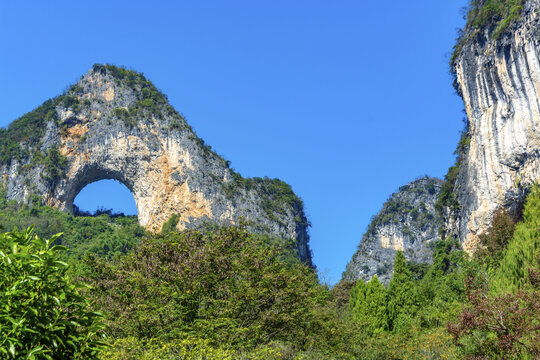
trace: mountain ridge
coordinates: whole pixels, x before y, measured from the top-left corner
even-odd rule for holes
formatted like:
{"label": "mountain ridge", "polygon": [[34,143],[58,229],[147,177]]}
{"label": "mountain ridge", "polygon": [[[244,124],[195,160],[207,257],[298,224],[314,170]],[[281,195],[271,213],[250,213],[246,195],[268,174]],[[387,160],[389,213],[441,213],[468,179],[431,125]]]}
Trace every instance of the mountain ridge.
{"label": "mountain ridge", "polygon": [[216,153],[195,133],[182,116],[169,104],[166,96],[141,74],[117,66],[96,64],[62,95],[47,101],[33,111],[22,116],[0,132],[0,172],[9,199],[27,202],[36,194],[46,204],[65,211],[72,211],[74,198],[83,187],[92,182],[104,179],[115,179],[127,186],[134,196],[141,225],[152,231],[159,231],[169,219],[176,218],[176,229],[202,226],[208,222],[222,225],[246,221],[251,231],[285,239],[294,239],[300,258],[312,265],[307,229],[309,224],[304,212],[302,200],[294,193],[289,185],[277,179],[261,178],[244,178],[230,167],[230,163]]}

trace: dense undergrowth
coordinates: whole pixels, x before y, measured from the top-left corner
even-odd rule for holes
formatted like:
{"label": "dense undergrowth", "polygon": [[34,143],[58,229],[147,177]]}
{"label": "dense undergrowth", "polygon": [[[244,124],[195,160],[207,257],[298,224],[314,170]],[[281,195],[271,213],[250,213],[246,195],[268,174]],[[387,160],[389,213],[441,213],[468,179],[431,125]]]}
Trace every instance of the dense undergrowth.
{"label": "dense undergrowth", "polygon": [[[320,283],[312,269],[299,262],[286,262],[280,249],[247,232],[243,227],[220,227],[140,237],[123,256],[106,255],[90,247],[71,257],[70,268],[63,261],[62,248],[46,249],[55,243],[55,237],[47,243],[16,231],[2,235],[1,252],[3,289],[16,289],[23,284],[28,291],[14,293],[3,291],[3,302],[18,310],[0,316],[0,331],[7,333],[23,332],[32,339],[32,347],[23,347],[14,336],[0,344],[0,351],[14,359],[32,351],[35,359],[45,358],[61,348],[73,358],[136,359],[372,359],[536,358],[540,353],[539,261],[540,191],[534,186],[526,202],[522,221],[517,223],[502,212],[496,216],[491,231],[481,239],[483,248],[470,260],[453,240],[439,241],[434,248],[434,262],[428,267],[407,263],[401,251],[396,254],[393,278],[386,289],[375,276],[367,284],[362,281],[337,284],[332,290]],[[75,321],[81,326],[58,328],[56,345],[41,338],[33,329],[53,314],[60,319],[72,319],[75,308],[84,317]],[[45,221],[50,214],[44,208],[24,206],[0,218],[13,224],[21,219]],[[113,227],[118,218],[101,215],[91,220]],[[63,213],[75,233],[84,232],[86,228]],[[66,289],[71,289],[73,308],[62,305]],[[28,316],[22,307],[30,304],[43,316]],[[33,265],[36,261],[53,266],[43,273]],[[38,272],[16,272],[20,268],[32,268]],[[81,283],[90,284],[89,288],[76,287]],[[22,240],[14,248],[13,238]],[[36,210],[40,216],[29,217]],[[18,269],[12,266],[17,257]]]}

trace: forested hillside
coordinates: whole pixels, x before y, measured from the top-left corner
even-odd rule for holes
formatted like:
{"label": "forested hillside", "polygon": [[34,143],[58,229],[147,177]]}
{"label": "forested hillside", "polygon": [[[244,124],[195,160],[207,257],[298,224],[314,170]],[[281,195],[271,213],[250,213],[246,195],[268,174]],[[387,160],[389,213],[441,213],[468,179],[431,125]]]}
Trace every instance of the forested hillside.
{"label": "forested hillside", "polygon": [[[55,237],[43,241],[29,230],[7,232],[0,236],[1,276],[3,304],[10,304],[0,310],[0,334],[5,340],[0,349],[7,358],[58,358],[59,353],[68,358],[137,359],[297,359],[348,359],[493,358],[505,354],[506,358],[533,358],[540,355],[539,260],[540,191],[536,186],[529,194],[523,213],[523,220],[516,224],[503,213],[498,217],[489,236],[483,238],[483,250],[470,260],[454,239],[435,243],[433,264],[429,266],[407,262],[401,252],[396,253],[393,277],[386,289],[375,276],[369,281],[343,282],[331,289],[320,284],[313,270],[300,262],[287,261],[280,249],[247,232],[242,226],[197,230],[143,236],[109,252],[103,251],[106,244],[122,244],[122,239],[137,238],[139,228],[125,217],[79,217],[63,214],[63,221],[76,233],[100,226],[111,240],[89,240],[95,247],[80,248],[74,239],[64,240],[87,255],[83,257],[72,253],[65,263],[66,248],[53,244],[61,242]],[[46,234],[45,219],[58,224],[61,218],[49,216],[53,209],[21,207],[16,214],[26,221],[33,219],[29,214],[39,215],[42,234]],[[48,324],[53,313],[57,322]]]}
{"label": "forested hillside", "polygon": [[[333,287],[321,282],[311,262],[303,203],[283,181],[264,178],[243,179],[193,133],[180,115],[166,106],[166,98],[134,72],[108,65],[97,65],[70,94],[104,97],[92,105],[66,95],[19,119],[9,130],[0,130],[0,163],[8,185],[0,184],[0,359],[50,359],[155,360],[250,359],[290,360],[311,359],[540,359],[540,191],[535,131],[527,127],[526,137],[512,136],[504,162],[489,165],[484,152],[500,148],[483,146],[507,129],[535,119],[534,115],[514,121],[519,109],[500,105],[511,98],[503,90],[531,88],[488,80],[474,82],[477,66],[482,77],[495,67],[524,66],[520,61],[496,62],[497,56],[522,58],[513,41],[529,41],[527,31],[512,33],[515,29],[530,29],[540,24],[540,0],[474,0],[470,3],[465,31],[459,36],[452,62],[458,91],[466,103],[468,125],[458,146],[456,164],[450,168],[444,182],[424,177],[404,186],[386,202],[363,238],[379,240],[362,244],[347,277]],[[164,160],[156,178],[168,186],[178,177],[178,188],[159,187],[158,195],[183,188],[179,195],[190,195],[193,214],[202,209],[217,211],[232,222],[202,214],[182,218],[179,204],[186,198],[178,195],[174,207],[159,197],[166,214],[152,212],[160,228],[144,229],[137,218],[102,209],[92,214],[65,207],[62,212],[49,198],[30,191],[40,184],[67,196],[71,207],[77,188],[64,177],[62,156],[51,145],[44,154],[39,150],[46,128],[31,129],[47,120],[68,132],[74,121],[92,127],[86,116],[106,110],[111,116],[75,142],[64,133],[49,132],[68,149],[78,149],[94,144],[98,177],[87,176],[76,151],[66,152],[81,184],[109,175],[120,164],[131,164],[129,156],[108,164],[115,152],[101,143],[99,130],[114,124],[115,135],[131,131],[132,141],[144,144],[144,139],[157,139],[152,131],[139,132],[137,120],[158,121],[141,117],[157,107],[166,121],[160,124],[163,137],[169,139],[183,139],[190,149],[158,151],[160,160],[171,158],[178,166],[173,173]],[[494,177],[486,175],[495,165],[510,168]],[[203,189],[214,202],[204,208]],[[153,165],[141,149],[140,162]],[[472,89],[487,96],[478,98],[466,92]],[[74,119],[67,115],[76,111],[87,115]],[[141,186],[140,198],[150,199]],[[124,143],[118,148],[131,155]],[[193,169],[191,160],[202,166]]]}

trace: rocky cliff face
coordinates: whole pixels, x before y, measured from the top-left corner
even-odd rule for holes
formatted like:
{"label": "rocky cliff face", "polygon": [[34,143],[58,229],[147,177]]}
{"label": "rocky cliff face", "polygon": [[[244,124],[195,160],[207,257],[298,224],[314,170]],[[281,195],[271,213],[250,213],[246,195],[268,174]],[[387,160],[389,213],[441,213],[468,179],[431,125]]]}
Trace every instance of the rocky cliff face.
{"label": "rocky cliff face", "polygon": [[96,65],[64,94],[45,103],[34,111],[13,122],[8,129],[0,129],[0,171],[9,199],[28,202],[37,195],[49,205],[68,211],[72,211],[74,198],[89,183],[103,179],[119,180],[131,190],[137,206],[139,222],[149,230],[160,231],[164,223],[173,216],[179,220],[175,226],[179,229],[198,226],[207,222],[222,224],[236,223],[241,219],[246,220],[251,230],[275,237],[295,240],[299,257],[311,265],[311,255],[308,245],[307,222],[302,202],[292,191],[290,186],[276,179],[260,178],[245,179],[231,169],[228,162],[219,156],[195,134],[180,114],[168,104],[167,98],[139,73],[107,65]]}
{"label": "rocky cliff face", "polygon": [[487,230],[497,209],[504,207],[512,212],[518,208],[531,184],[540,181],[540,6],[540,0],[529,0],[524,2],[519,18],[495,38],[496,30],[501,28],[502,21],[488,23],[482,27],[470,25],[465,29],[465,34],[453,63],[458,91],[463,99],[468,119],[468,148],[464,153],[454,191],[458,206],[453,210],[446,209],[445,224],[446,233],[460,238],[466,251],[473,252],[477,245],[479,235]]}
{"label": "rocky cliff face", "polygon": [[373,219],[362,239],[357,251],[353,256],[342,276],[342,280],[354,280],[361,279],[368,281],[375,273],[383,283],[388,284],[393,272],[393,263],[395,255],[398,250],[403,251],[406,258],[418,263],[426,263],[431,261],[432,251],[429,244],[437,239],[439,220],[435,210],[435,204],[443,181],[434,178],[424,177],[403,186],[387,200],[382,209]]}

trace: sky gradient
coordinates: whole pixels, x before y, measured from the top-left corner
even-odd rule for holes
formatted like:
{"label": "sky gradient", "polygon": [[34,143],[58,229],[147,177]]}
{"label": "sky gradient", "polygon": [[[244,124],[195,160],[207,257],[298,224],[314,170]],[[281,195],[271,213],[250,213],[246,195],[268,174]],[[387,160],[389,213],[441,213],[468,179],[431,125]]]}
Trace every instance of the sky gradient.
{"label": "sky gradient", "polygon": [[[448,63],[457,30],[464,22],[461,10],[467,0],[437,1],[429,0],[407,1],[290,1],[95,1],[90,2],[62,1],[39,1],[0,2],[0,126],[6,126],[13,120],[63,91],[96,63],[122,65],[143,73],[168,96],[172,105],[183,114],[197,133],[244,176],[276,177],[288,182],[304,201],[307,215],[312,224],[310,245],[322,279],[331,283],[337,282],[358,245],[370,220],[381,208],[383,203],[398,187],[423,175],[442,177],[454,161],[454,152],[463,124],[462,100],[454,93]],[[85,188],[75,202],[90,211],[100,206],[132,214],[134,203],[129,191],[118,191],[112,180]]]}

